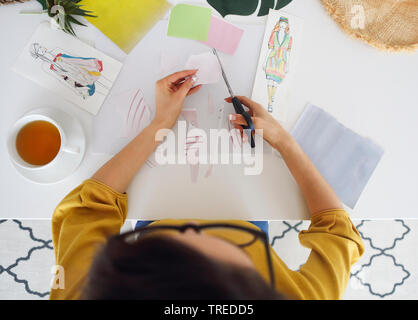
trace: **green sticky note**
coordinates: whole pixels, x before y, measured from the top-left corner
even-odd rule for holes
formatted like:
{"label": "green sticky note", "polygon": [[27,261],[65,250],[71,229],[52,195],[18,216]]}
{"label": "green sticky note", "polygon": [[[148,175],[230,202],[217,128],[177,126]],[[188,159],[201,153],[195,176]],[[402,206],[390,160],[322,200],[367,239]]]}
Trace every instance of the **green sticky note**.
{"label": "green sticky note", "polygon": [[175,37],[185,38],[202,41],[207,41],[208,39],[209,30],[211,21],[212,9],[208,8],[184,4],[179,4],[172,8],[169,22],[167,35]]}

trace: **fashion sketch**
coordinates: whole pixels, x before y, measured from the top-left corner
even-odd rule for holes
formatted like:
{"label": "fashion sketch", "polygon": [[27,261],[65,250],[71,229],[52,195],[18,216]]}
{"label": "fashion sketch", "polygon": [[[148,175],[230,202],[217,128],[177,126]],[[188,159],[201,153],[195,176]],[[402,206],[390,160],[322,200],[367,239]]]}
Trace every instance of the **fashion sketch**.
{"label": "fashion sketch", "polygon": [[32,57],[45,63],[45,72],[51,74],[68,87],[77,95],[86,100],[96,94],[101,94],[106,95],[111,85],[111,81],[107,80],[103,75],[103,64],[101,60],[94,58],[73,56],[66,53],[61,49],[57,48],[53,50],[49,50],[38,43],[33,43],[30,47],[30,53]]}
{"label": "fashion sketch", "polygon": [[284,17],[280,17],[279,21],[276,24],[272,32],[268,43],[269,53],[263,69],[264,69],[267,81],[268,97],[268,112],[272,113],[273,111],[274,101],[277,90],[279,86],[285,78],[289,70],[289,62],[293,39],[290,33],[290,27],[288,18]]}

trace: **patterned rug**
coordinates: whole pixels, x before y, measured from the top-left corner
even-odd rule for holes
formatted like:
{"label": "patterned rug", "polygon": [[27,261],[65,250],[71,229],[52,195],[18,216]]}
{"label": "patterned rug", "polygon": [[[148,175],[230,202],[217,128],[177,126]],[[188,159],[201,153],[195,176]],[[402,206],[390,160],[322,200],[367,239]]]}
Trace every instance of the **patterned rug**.
{"label": "patterned rug", "polygon": [[[364,241],[366,249],[364,256],[353,268],[350,281],[343,299],[418,299],[418,251],[416,247],[418,243],[418,220],[368,221],[354,221]],[[48,299],[54,259],[51,235],[50,220],[0,220],[0,299]],[[310,251],[299,244],[297,235],[300,231],[308,228],[310,221],[275,221],[270,223],[270,240],[273,247],[279,255],[291,269],[298,270],[308,257]],[[133,221],[127,221],[122,231],[132,230]]]}

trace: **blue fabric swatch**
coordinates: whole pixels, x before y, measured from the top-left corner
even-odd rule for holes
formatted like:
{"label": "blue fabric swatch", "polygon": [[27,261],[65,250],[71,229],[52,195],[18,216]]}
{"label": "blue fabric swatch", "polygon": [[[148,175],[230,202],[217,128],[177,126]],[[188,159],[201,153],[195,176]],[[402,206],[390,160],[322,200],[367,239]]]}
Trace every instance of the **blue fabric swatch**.
{"label": "blue fabric swatch", "polygon": [[321,109],[313,105],[309,104],[297,122],[291,133],[322,175],[332,187],[340,198],[343,203],[353,209],[384,153],[383,149],[378,146],[369,139],[360,136],[340,123],[333,117]]}

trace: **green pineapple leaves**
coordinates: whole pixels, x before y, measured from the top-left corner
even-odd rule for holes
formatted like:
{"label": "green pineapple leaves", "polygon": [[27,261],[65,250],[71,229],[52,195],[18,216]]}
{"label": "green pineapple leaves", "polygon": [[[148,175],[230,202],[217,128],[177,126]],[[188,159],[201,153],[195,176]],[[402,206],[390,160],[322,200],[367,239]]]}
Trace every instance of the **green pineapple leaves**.
{"label": "green pineapple leaves", "polygon": [[57,22],[62,26],[64,31],[74,36],[75,34],[72,24],[76,24],[82,26],[87,26],[73,16],[95,17],[90,11],[82,9],[82,5],[80,4],[81,0],[37,0],[42,6],[43,10],[47,10],[49,17],[55,17],[59,12],[53,12],[51,11],[54,6],[61,6],[64,10],[64,15],[63,17],[64,21],[60,21],[61,17],[59,15],[57,18]]}

